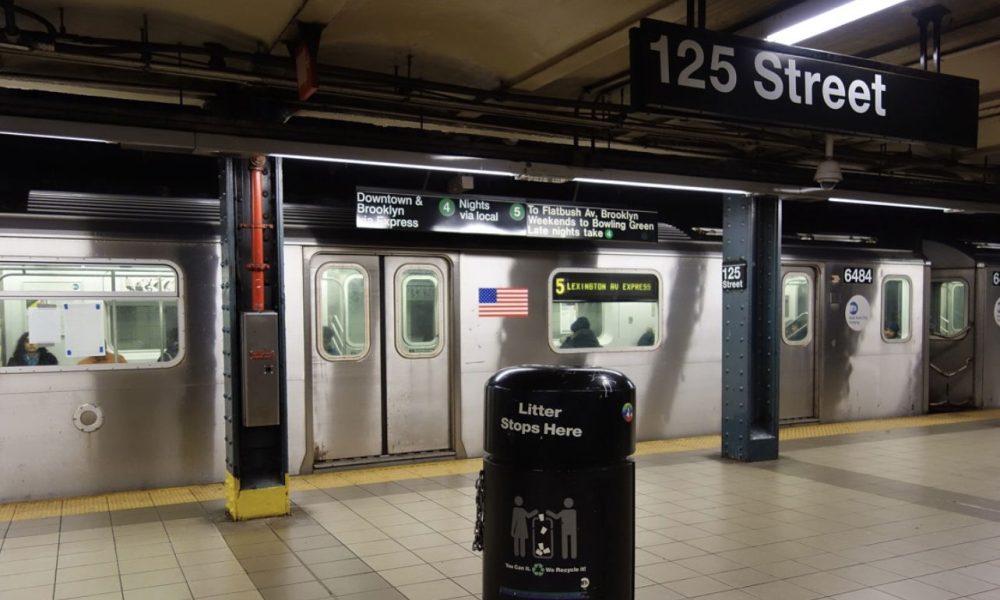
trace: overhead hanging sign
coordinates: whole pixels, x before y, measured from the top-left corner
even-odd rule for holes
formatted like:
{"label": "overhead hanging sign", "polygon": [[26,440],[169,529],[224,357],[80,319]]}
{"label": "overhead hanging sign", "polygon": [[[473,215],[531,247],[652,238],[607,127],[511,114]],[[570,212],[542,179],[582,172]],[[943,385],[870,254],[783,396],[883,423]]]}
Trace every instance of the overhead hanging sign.
{"label": "overhead hanging sign", "polygon": [[577,239],[656,242],[657,213],[652,211],[532,202],[522,199],[462,195],[447,196],[358,187],[356,191],[356,227],[370,229],[500,235],[555,239]]}
{"label": "overhead hanging sign", "polygon": [[736,122],[753,122],[969,147],[977,147],[979,84],[977,80],[906,68],[863,59],[712,32],[644,18],[631,32],[631,100],[633,107],[660,107]]}

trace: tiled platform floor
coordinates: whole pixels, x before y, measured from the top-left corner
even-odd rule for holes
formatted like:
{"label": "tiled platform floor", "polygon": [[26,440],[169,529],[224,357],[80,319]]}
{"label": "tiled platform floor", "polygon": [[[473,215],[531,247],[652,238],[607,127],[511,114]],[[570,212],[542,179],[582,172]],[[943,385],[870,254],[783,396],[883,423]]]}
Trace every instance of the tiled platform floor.
{"label": "tiled platform floor", "polygon": [[[720,461],[712,451],[641,455],[637,460],[637,599],[788,600],[827,598],[842,600],[943,600],[957,598],[1000,600],[1000,421],[995,420],[827,437],[783,442],[779,461],[749,465]],[[243,523],[227,523],[219,499],[34,519],[0,518],[0,599],[5,600],[176,600],[195,598],[293,600],[332,598],[355,600],[433,600],[477,598],[480,591],[481,558],[470,550],[474,512],[474,473],[295,491],[293,517]]]}

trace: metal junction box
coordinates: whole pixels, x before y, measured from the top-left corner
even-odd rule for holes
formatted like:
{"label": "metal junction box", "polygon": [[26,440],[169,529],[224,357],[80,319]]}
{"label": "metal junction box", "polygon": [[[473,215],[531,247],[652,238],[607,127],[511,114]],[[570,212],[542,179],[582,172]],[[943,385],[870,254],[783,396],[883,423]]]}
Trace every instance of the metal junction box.
{"label": "metal junction box", "polygon": [[242,391],[243,425],[248,427],[280,425],[280,407],[279,364],[278,360],[279,338],[278,316],[276,312],[268,311],[261,313],[242,313]]}

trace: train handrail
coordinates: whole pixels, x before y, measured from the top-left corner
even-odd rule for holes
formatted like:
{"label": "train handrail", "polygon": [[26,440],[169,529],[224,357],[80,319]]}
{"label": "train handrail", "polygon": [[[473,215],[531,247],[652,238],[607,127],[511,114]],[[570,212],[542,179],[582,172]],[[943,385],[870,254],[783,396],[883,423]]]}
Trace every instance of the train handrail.
{"label": "train handrail", "polygon": [[930,368],[941,375],[947,378],[953,377],[964,371],[969,368],[973,360],[973,357],[969,357],[966,361],[964,365],[953,371],[946,371],[937,366],[933,363],[929,363]]}
{"label": "train handrail", "polygon": [[338,354],[343,355],[346,343],[344,327],[340,320],[339,315],[332,315],[331,322],[332,337],[331,341]]}

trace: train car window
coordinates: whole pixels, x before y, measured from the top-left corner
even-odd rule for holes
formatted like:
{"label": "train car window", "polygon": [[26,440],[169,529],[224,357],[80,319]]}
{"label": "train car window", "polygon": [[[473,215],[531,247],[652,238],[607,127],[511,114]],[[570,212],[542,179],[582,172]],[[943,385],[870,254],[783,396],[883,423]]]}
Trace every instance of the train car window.
{"label": "train car window", "polygon": [[811,279],[807,274],[800,272],[789,272],[783,278],[782,330],[783,342],[788,345],[806,345],[812,340],[812,315],[813,295]]}
{"label": "train car window", "polygon": [[323,265],[317,274],[317,348],[321,356],[328,360],[356,360],[365,356],[369,349],[369,309],[368,274],[361,265],[334,263]]}
{"label": "train car window", "polygon": [[933,281],[931,285],[931,304],[930,319],[931,335],[946,338],[955,338],[964,335],[968,326],[968,284],[963,280],[958,279],[954,280]]}
{"label": "train car window", "polygon": [[91,262],[0,262],[0,367],[21,370],[53,370],[146,368],[172,366],[182,360],[184,349],[181,303],[181,280],[176,267],[166,264]]}
{"label": "train car window", "polygon": [[442,346],[443,300],[441,291],[442,275],[436,268],[427,265],[401,267],[396,275],[397,314],[396,333],[396,346],[401,355],[413,358],[423,358],[435,356],[441,351]]}
{"label": "train car window", "polygon": [[658,348],[665,333],[661,328],[660,283],[658,273],[648,272],[585,269],[574,271],[554,271],[550,280],[549,346],[555,351],[562,353],[577,353],[599,351],[648,351]]}
{"label": "train car window", "polygon": [[910,337],[911,291],[911,284],[908,278],[901,276],[889,276],[883,279],[882,290],[882,336],[885,341],[891,343],[908,341]]}

